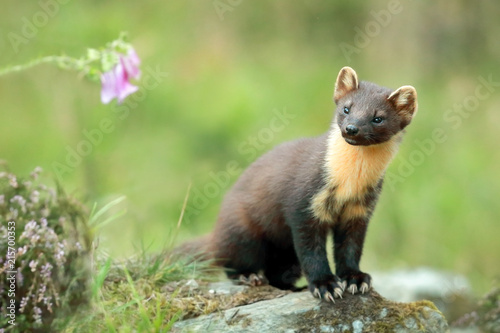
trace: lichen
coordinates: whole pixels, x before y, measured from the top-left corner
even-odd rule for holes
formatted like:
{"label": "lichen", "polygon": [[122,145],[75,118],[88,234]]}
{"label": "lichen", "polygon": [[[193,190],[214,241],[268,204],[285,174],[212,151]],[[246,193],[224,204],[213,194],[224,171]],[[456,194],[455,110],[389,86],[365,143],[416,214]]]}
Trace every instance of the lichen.
{"label": "lichen", "polygon": [[252,288],[246,288],[242,291],[231,294],[225,294],[211,293],[206,282],[198,282],[198,288],[189,288],[185,286],[185,281],[174,282],[163,288],[174,292],[165,296],[175,311],[174,312],[181,310],[183,319],[193,318],[202,315],[206,315],[244,305],[255,303],[260,301],[273,299],[291,293],[291,291],[285,291],[274,288],[270,286],[264,286]]}
{"label": "lichen", "polygon": [[[446,329],[447,325],[442,315],[436,308],[432,302],[424,301],[409,303],[399,303],[387,300],[374,291],[372,291],[364,295],[354,295],[346,294],[343,299],[337,299],[335,304],[315,300],[308,292],[300,293],[287,299],[286,303],[291,301],[294,305],[294,311],[282,311],[278,319],[280,327],[290,328],[295,332],[311,332],[312,328],[319,332],[379,332],[399,330],[416,331],[425,331],[431,325],[437,325],[438,329]],[[209,299],[215,302],[218,311],[267,299],[283,296],[286,292],[267,286],[250,288],[237,292],[232,295],[228,294],[204,294],[204,287],[200,285],[200,290],[196,292],[196,296],[190,295],[200,302],[204,299]],[[209,321],[215,320],[231,327],[231,331],[249,327],[253,329],[256,324],[254,319],[259,318],[260,313],[254,318],[247,308],[242,316],[238,310],[219,311]],[[206,303],[189,312],[185,312],[185,317],[191,318],[197,314],[206,313]],[[186,297],[181,297],[181,302],[185,302],[183,306],[193,304],[193,300]],[[302,306],[297,306],[298,302],[305,302]],[[429,317],[429,313],[436,315]],[[175,302],[171,304],[179,304]]]}
{"label": "lichen", "polygon": [[234,325],[240,325],[244,328],[249,326],[252,322],[252,321],[249,317],[248,319],[249,314],[239,314],[239,310],[236,310],[232,316],[228,319],[226,319],[226,323],[231,326]]}
{"label": "lichen", "polygon": [[[374,291],[365,295],[345,295],[343,299],[337,300],[335,304],[327,303],[322,303],[318,309],[308,311],[303,314],[296,321],[298,332],[310,330],[310,323],[317,323],[321,327],[333,327],[335,331],[362,332],[377,332],[392,331],[397,328],[406,329],[409,317],[415,325],[410,328],[424,331],[423,319],[427,319],[429,310],[441,314],[432,302],[428,301],[422,301],[410,303],[400,303],[387,300]],[[349,327],[345,327],[346,323],[351,323]]]}

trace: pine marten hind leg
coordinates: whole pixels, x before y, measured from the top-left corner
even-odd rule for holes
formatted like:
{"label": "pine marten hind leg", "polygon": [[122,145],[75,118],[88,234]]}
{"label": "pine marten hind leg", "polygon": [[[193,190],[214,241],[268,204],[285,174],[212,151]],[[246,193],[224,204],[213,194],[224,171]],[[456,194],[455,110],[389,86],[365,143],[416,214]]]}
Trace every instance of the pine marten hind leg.
{"label": "pine marten hind leg", "polygon": [[267,280],[261,273],[264,267],[265,247],[262,240],[248,235],[251,234],[242,227],[238,228],[236,223],[231,227],[229,233],[219,238],[218,245],[217,258],[223,258],[222,265],[226,270],[228,278],[239,284],[254,286],[259,286],[268,284]]}
{"label": "pine marten hind leg", "polygon": [[301,277],[302,272],[293,244],[286,248],[282,248],[270,245],[269,244],[267,253],[264,273],[269,281],[269,284],[279,289],[296,291],[301,289],[295,287],[296,281]]}

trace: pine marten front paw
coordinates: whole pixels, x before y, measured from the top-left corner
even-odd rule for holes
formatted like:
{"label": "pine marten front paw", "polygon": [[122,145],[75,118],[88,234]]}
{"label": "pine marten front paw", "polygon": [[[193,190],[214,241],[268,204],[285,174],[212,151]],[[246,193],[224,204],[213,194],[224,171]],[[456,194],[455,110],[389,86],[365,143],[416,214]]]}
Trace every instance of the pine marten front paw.
{"label": "pine marten front paw", "polygon": [[315,298],[319,298],[328,302],[335,303],[335,298],[341,298],[344,291],[344,287],[340,278],[335,275],[330,275],[332,276],[322,279],[312,280],[309,284],[309,289]]}
{"label": "pine marten front paw", "polygon": [[346,288],[347,286],[347,291],[353,295],[359,292],[363,294],[367,292],[371,289],[372,284],[372,280],[370,275],[362,272],[358,272],[354,273],[348,274],[341,276],[343,286]]}

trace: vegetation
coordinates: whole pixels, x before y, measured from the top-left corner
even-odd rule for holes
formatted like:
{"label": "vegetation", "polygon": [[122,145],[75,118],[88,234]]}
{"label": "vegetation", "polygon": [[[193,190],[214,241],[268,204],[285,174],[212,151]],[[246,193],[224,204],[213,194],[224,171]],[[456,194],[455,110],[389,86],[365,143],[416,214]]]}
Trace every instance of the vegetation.
{"label": "vegetation", "polygon": [[[0,275],[7,277],[12,275],[14,283],[12,288],[9,278],[0,280],[0,300],[3,305],[11,304],[14,299],[15,310],[11,318],[8,306],[0,308],[2,332],[26,332],[30,331],[101,332],[129,331],[148,332],[168,331],[178,318],[212,312],[222,307],[221,302],[207,300],[200,296],[193,298],[193,288],[199,295],[198,284],[213,279],[219,271],[209,267],[209,262],[199,262],[182,258],[173,258],[167,250],[153,255],[144,249],[137,250],[138,255],[123,261],[114,261],[99,250],[96,234],[101,227],[117,219],[121,214],[111,214],[110,210],[124,200],[120,197],[98,210],[95,205],[90,215],[79,202],[66,194],[61,187],[56,190],[38,182],[40,168],[36,168],[27,180],[6,171],[0,172],[0,259]],[[226,304],[235,304],[226,300]]]}
{"label": "vegetation", "polygon": [[211,312],[217,310],[217,303],[197,302],[191,292],[193,283],[199,284],[214,278],[214,272],[206,263],[188,262],[181,260],[173,260],[166,252],[154,255],[141,251],[141,255],[121,262],[115,262],[110,259],[103,261],[98,261],[92,285],[93,304],[86,311],[74,317],[64,332],[167,332],[177,320],[184,317]]}
{"label": "vegetation", "polygon": [[[0,172],[0,273],[3,278],[0,280],[1,318],[0,325],[21,332],[32,330],[46,331],[50,327],[55,328],[62,327],[68,315],[89,301],[88,282],[90,278],[90,254],[91,236],[86,224],[86,216],[82,205],[64,193],[60,187],[56,190],[36,182],[41,169],[37,168],[27,180],[5,171]],[[11,311],[7,305],[14,306],[15,311]]]}
{"label": "vegetation", "polygon": [[480,327],[485,332],[500,332],[500,284],[497,280],[496,286],[479,300],[474,310],[474,311],[465,314],[452,324],[455,327],[467,328],[470,327]]}

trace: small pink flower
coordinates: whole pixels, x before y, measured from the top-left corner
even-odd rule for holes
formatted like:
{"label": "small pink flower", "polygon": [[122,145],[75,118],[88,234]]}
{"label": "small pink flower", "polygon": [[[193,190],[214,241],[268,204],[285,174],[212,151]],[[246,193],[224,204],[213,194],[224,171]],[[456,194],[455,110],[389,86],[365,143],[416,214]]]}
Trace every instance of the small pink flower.
{"label": "small pink flower", "polygon": [[138,87],[131,84],[130,81],[131,78],[138,79],[141,73],[138,67],[140,63],[140,60],[136,53],[132,48],[127,55],[120,55],[120,61],[109,71],[102,74],[101,77],[102,88],[101,93],[101,103],[108,104],[112,99],[117,98],[120,104],[129,95],[137,91]]}
{"label": "small pink flower", "polygon": [[135,79],[139,79],[141,74],[141,73],[138,67],[139,66],[141,61],[140,60],[134,49],[131,48],[128,53],[126,57],[120,57],[120,60],[124,68],[127,75]]}

